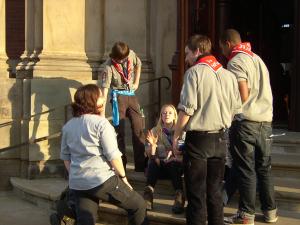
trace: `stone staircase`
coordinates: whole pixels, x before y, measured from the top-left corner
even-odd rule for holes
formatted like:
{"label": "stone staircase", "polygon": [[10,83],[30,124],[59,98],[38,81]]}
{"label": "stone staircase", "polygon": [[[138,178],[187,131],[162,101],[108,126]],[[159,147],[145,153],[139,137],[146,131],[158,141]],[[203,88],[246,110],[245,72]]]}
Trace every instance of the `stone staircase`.
{"label": "stone staircase", "polygon": [[[300,133],[287,132],[285,136],[274,137],[273,141],[272,154],[273,159],[272,166],[275,188],[276,199],[278,203],[281,215],[289,215],[287,218],[297,219],[298,223],[289,223],[292,224],[300,224],[300,137]],[[11,178],[11,183],[16,194],[21,197],[40,207],[50,211],[54,210],[54,201],[58,199],[61,192],[67,185],[67,181],[61,178],[54,178],[30,180],[18,178]],[[173,203],[173,198],[174,190],[172,189],[170,181],[164,180],[159,180],[155,189],[154,211],[148,212],[148,216],[151,224],[185,224],[185,220],[184,215],[175,215],[171,213],[171,207]],[[126,215],[125,211],[107,203],[100,203],[99,212],[99,223],[104,224],[127,224]],[[127,175],[135,190],[142,194],[145,183],[145,177],[143,173],[133,171],[133,167],[130,163],[127,168]],[[237,205],[236,197],[232,203],[225,209],[225,213],[234,213]],[[130,149],[128,149],[129,162],[132,157]],[[275,130],[274,133],[281,133],[281,130]],[[260,212],[258,203],[256,212]]]}

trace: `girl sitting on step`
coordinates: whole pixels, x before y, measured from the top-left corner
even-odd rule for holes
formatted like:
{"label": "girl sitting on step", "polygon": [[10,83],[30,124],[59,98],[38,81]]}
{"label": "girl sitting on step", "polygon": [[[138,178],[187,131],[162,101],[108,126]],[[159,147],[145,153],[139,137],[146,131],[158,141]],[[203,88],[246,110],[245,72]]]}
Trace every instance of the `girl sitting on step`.
{"label": "girl sitting on step", "polygon": [[121,158],[122,154],[118,148],[115,130],[107,119],[99,114],[103,111],[104,100],[100,89],[95,84],[89,84],[81,87],[76,91],[72,108],[74,117],[65,124],[62,130],[61,151],[60,156],[64,163],[69,173],[69,188],[73,191],[75,199],[76,217],[76,225],[94,225],[97,220],[97,213],[99,205],[99,199],[118,206],[126,210],[128,214],[129,224],[135,225],[146,224],[148,220],[145,220],[146,212],[146,206],[142,196],[132,189],[131,185],[128,183]]}
{"label": "girl sitting on step", "polygon": [[172,209],[173,213],[177,214],[182,213],[184,209],[184,205],[185,201],[183,192],[182,171],[182,159],[178,158],[178,156],[175,157],[172,151],[172,137],[173,139],[175,125],[177,121],[177,112],[174,106],[170,104],[167,104],[162,107],[159,120],[156,126],[149,131],[148,131],[146,139],[147,139],[147,143],[145,148],[145,152],[149,158],[147,170],[146,174],[147,178],[147,183],[144,192],[144,198],[146,202],[148,210],[152,210],[153,206],[153,198],[154,188],[156,183],[158,179],[163,178],[167,178],[171,179],[173,186],[175,190],[175,200]]}

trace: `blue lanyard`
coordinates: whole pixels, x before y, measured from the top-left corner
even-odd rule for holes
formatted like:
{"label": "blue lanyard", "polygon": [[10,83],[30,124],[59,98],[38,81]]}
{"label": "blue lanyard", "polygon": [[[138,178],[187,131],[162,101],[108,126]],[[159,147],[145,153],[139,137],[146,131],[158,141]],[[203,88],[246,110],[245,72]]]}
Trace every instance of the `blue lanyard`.
{"label": "blue lanyard", "polygon": [[135,94],[133,90],[111,90],[112,106],[112,118],[113,126],[118,126],[119,124],[119,111],[118,106],[117,95],[134,96]]}

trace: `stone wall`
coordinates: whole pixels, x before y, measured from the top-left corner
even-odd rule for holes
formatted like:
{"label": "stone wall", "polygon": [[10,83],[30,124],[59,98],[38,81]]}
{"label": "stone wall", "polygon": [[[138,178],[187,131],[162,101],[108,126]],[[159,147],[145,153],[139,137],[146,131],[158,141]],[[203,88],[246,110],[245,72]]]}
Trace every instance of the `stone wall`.
{"label": "stone wall", "polygon": [[[3,137],[0,141],[2,147],[54,134],[60,131],[66,119],[64,106],[72,102],[72,97],[75,91],[80,85],[90,83],[98,83],[97,79],[101,64],[107,57],[114,42],[120,40],[128,43],[143,61],[141,83],[162,75],[171,76],[168,66],[175,50],[176,40],[176,0],[76,0],[25,0],[25,49],[16,68],[16,78],[9,77],[7,70],[7,62],[5,32],[5,0],[0,0],[0,74],[2,94],[0,98],[0,119],[1,123],[12,121],[11,125],[0,129],[0,133]],[[11,172],[8,176],[20,176],[30,178],[34,178],[54,176],[62,176],[64,172],[62,163],[59,159],[60,143],[60,137],[18,148],[8,153],[0,153],[0,159],[6,162],[0,166],[1,172],[10,167]],[[159,109],[154,103],[158,96],[157,83],[149,83],[140,86],[137,94],[141,103],[144,107],[147,120],[146,127],[150,128],[153,124]],[[169,92],[164,92],[162,102],[170,101]],[[1,187],[8,187],[7,179],[2,181]],[[107,111],[111,109],[108,104]],[[4,175],[0,173],[1,180]]]}

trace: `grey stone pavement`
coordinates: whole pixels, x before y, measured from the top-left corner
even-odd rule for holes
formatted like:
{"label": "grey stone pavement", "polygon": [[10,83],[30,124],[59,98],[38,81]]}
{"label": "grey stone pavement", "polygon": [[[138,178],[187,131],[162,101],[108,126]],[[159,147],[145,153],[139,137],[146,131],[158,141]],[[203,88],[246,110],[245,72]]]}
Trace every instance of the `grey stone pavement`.
{"label": "grey stone pavement", "polygon": [[[49,216],[50,212],[39,208],[36,206],[26,201],[22,200],[11,191],[7,192],[0,192],[0,225],[50,225],[49,220]],[[279,211],[279,219],[276,225],[300,225],[300,215],[299,213],[284,211]],[[259,214],[257,214],[255,225],[266,225],[262,221],[262,216]],[[235,209],[231,208],[225,208],[225,215],[229,215],[235,212]]]}

